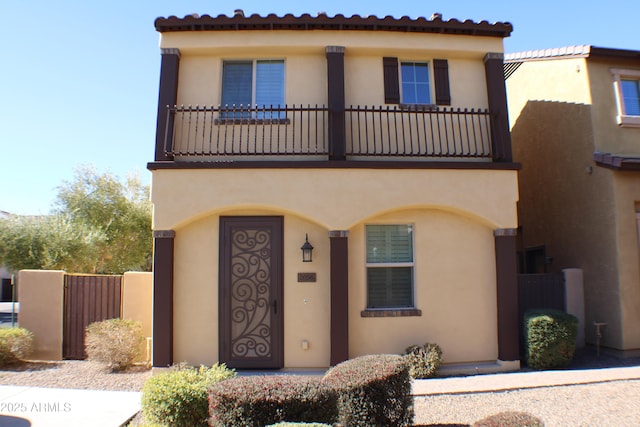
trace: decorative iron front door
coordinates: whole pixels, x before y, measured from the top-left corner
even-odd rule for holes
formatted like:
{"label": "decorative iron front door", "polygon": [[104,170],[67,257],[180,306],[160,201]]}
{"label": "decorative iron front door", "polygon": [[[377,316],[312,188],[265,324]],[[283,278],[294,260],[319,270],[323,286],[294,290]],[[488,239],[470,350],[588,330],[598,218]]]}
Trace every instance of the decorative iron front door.
{"label": "decorative iron front door", "polygon": [[219,324],[220,348],[220,360],[232,368],[278,369],[283,367],[283,217],[220,217],[220,224]]}

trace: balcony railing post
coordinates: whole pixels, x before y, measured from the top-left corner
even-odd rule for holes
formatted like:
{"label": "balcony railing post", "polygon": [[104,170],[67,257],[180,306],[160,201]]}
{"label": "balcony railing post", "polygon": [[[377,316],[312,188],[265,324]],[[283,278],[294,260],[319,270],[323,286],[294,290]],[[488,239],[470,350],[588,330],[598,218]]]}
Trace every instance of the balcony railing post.
{"label": "balcony railing post", "polygon": [[328,113],[329,158],[332,160],[345,160],[346,133],[345,120],[345,98],[344,75],[344,47],[338,46],[328,46],[326,49],[327,67],[328,87]]}

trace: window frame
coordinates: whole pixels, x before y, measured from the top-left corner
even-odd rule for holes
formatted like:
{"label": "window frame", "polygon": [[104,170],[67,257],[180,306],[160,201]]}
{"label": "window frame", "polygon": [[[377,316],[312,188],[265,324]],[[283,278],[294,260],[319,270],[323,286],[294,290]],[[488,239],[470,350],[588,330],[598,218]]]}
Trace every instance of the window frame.
{"label": "window frame", "polygon": [[622,87],[622,80],[635,80],[640,82],[640,69],[628,69],[612,68],[608,71],[612,74],[614,82],[614,89],[617,111],[616,121],[619,126],[624,127],[631,127],[640,128],[640,115],[627,115]]}
{"label": "window frame", "polygon": [[[221,60],[220,87],[220,117],[216,121],[219,123],[243,124],[247,121],[254,122],[263,122],[286,121],[286,60],[283,58],[230,58]],[[251,100],[249,104],[229,104],[223,102],[224,94],[224,71],[226,63],[251,63]],[[257,64],[260,62],[277,62],[282,63],[282,98],[280,103],[276,103],[260,105],[257,104],[258,68]],[[261,114],[260,108],[267,108],[270,106],[280,109],[275,112],[268,112]],[[233,108],[234,105],[242,109],[238,112],[228,112],[226,108]],[[245,114],[243,110],[249,110]]]}
{"label": "window frame", "polygon": [[[365,266],[364,270],[365,284],[365,309],[362,313],[362,317],[371,317],[404,316],[421,315],[420,311],[416,309],[416,289],[415,284],[416,272],[415,239],[415,224],[411,223],[371,223],[364,226],[364,241],[365,257],[364,262]],[[397,306],[371,307],[369,299],[369,286],[368,273],[370,268],[407,268],[411,268],[411,281],[410,285],[411,299],[411,305],[405,306]],[[367,233],[367,226],[405,226],[411,228],[411,262],[368,262],[367,257],[369,245]]]}

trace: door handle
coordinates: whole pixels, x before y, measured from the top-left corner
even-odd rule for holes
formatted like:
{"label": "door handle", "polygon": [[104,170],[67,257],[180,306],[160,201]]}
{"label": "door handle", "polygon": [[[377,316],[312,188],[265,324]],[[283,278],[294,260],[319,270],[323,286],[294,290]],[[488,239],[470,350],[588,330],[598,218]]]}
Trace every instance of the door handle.
{"label": "door handle", "polygon": [[274,314],[277,314],[277,300],[274,300],[273,303]]}

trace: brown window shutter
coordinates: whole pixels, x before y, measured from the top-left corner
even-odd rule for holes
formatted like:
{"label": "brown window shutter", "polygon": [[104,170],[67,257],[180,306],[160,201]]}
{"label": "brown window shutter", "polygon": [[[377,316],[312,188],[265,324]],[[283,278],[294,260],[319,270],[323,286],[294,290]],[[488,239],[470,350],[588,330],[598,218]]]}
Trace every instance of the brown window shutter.
{"label": "brown window shutter", "polygon": [[451,99],[449,82],[448,63],[447,59],[433,59],[435,86],[436,105],[451,105]]}
{"label": "brown window shutter", "polygon": [[383,57],[384,83],[385,104],[400,104],[399,72],[398,67],[398,59],[394,57]]}

